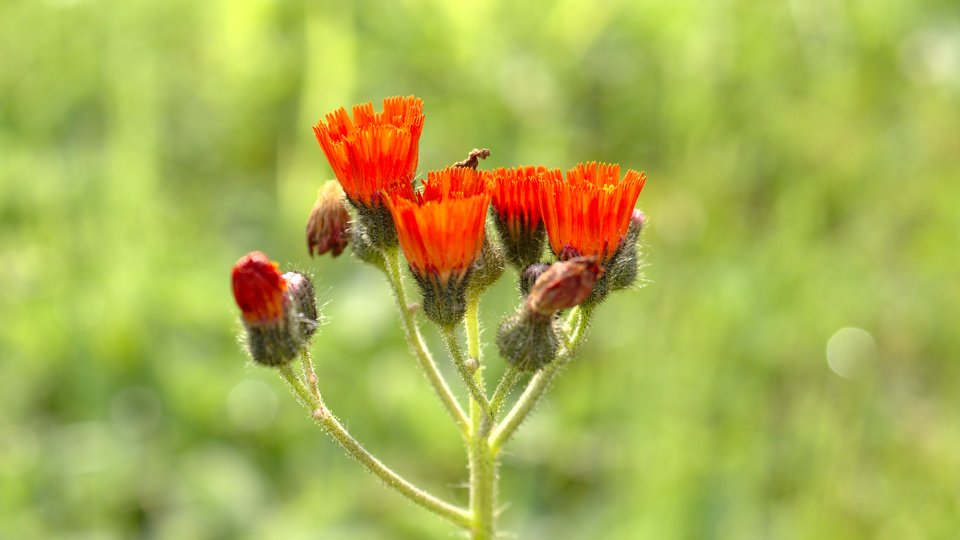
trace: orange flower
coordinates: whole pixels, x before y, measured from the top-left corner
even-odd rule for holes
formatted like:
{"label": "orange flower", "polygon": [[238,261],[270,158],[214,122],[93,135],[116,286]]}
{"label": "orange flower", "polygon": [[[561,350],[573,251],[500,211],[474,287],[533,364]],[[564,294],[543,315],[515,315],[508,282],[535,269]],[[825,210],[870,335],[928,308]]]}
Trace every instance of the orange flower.
{"label": "orange flower", "polygon": [[599,164],[592,162],[578,165],[566,172],[566,182],[557,177],[544,178],[542,186],[541,205],[544,221],[552,250],[559,259],[565,260],[574,256],[597,256],[599,265],[604,268],[616,253],[621,243],[626,237],[633,210],[646,178],[644,174],[629,169],[621,181],[619,165]]}
{"label": "orange flower", "polygon": [[523,229],[535,229],[541,221],[539,194],[542,175],[560,177],[560,170],[549,170],[544,167],[527,166],[514,169],[500,168],[496,170],[485,172],[485,176],[492,185],[492,202],[499,218],[510,225],[511,230]]}
{"label": "orange flower", "polygon": [[418,162],[419,139],[422,132],[424,120],[422,100],[413,96],[403,97],[384,98],[382,113],[375,113],[371,102],[353,107],[353,119],[341,108],[326,115],[326,123],[322,120],[314,126],[314,133],[336,176],[350,201],[357,205],[368,207],[381,206],[379,192],[383,189],[402,189],[411,190]]}
{"label": "orange flower", "polygon": [[418,278],[435,280],[444,287],[453,280],[458,282],[463,279],[480,252],[484,238],[485,215],[491,197],[487,185],[476,170],[465,168],[450,167],[442,170],[429,172],[422,192],[414,193],[398,190],[386,191],[385,202],[392,215],[401,247],[412,269]]}
{"label": "orange flower", "polygon": [[285,320],[284,304],[287,285],[280,272],[277,264],[273,262],[262,252],[255,251],[241,258],[234,266],[232,272],[232,284],[235,299],[245,321],[252,323],[271,322],[281,322]]}
{"label": "orange flower", "polygon": [[514,169],[503,168],[483,173],[492,188],[492,203],[495,210],[496,224],[507,253],[507,258],[519,271],[539,261],[542,250],[544,231],[540,203],[541,184],[544,178],[562,178],[560,170],[549,170],[544,167],[527,166]]}

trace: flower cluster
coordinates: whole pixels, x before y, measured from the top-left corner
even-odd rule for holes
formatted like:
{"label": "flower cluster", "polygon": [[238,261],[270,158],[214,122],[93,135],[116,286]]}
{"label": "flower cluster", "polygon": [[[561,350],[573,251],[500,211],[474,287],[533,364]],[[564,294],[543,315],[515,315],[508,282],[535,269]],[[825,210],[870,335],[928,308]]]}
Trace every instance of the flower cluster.
{"label": "flower cluster", "polygon": [[[621,177],[619,164],[581,163],[566,172],[537,165],[477,172],[478,159],[489,157],[489,150],[474,150],[467,159],[447,169],[429,172],[421,190],[413,189],[424,117],[422,101],[412,96],[385,99],[381,113],[374,112],[372,103],[354,106],[352,120],[343,108],[333,111],[314,127],[315,135],[350,203],[357,210],[353,238],[363,259],[366,252],[399,244],[423,292],[426,315],[443,326],[455,325],[461,318],[471,276],[485,261],[477,261],[482,252],[499,254],[501,245],[506,260],[522,275],[534,265],[543,264],[545,245],[558,262],[581,256],[594,257],[600,274],[588,302],[602,301],[608,291],[629,286],[637,277],[636,235],[631,235],[631,217],[646,175],[630,169]],[[485,235],[485,216],[489,207],[500,244],[494,247]],[[308,243],[323,246],[331,241],[312,237]],[[531,284],[520,279],[521,292],[527,293]],[[311,224],[323,222],[312,215]]]}
{"label": "flower cluster", "polygon": [[[582,341],[595,309],[613,291],[629,287],[638,280],[640,266],[639,239],[647,218],[635,206],[645,182],[645,173],[629,170],[622,174],[619,165],[585,161],[566,171],[541,165],[483,170],[477,167],[492,154],[487,148],[476,148],[451,166],[426,172],[417,187],[420,138],[424,127],[423,101],[413,96],[386,98],[378,113],[371,102],[330,112],[312,128],[335,177],[320,188],[306,224],[307,253],[338,256],[349,246],[354,257],[381,270],[390,283],[404,333],[414,357],[465,440],[470,473],[469,508],[461,508],[420,489],[381,463],[352,436],[325,404],[310,353],[310,343],[320,321],[311,279],[299,272],[284,272],[262,252],[252,252],[237,261],[232,272],[233,295],[240,312],[247,352],[256,363],[275,368],[312,417],[360,464],[413,502],[463,528],[475,539],[496,538],[496,457]],[[500,278],[508,264],[516,271],[519,302],[515,310],[502,319],[496,333],[497,349],[507,365],[493,394],[487,394],[483,371],[479,297]],[[449,387],[417,325],[418,312],[437,325],[471,403],[466,411]],[[409,303],[404,283],[403,258],[420,291],[420,303]],[[528,384],[509,412],[502,415],[510,390],[527,374]],[[465,353],[456,332],[462,321],[467,345]]]}
{"label": "flower cluster", "polygon": [[[308,251],[338,255],[350,241],[358,258],[384,268],[387,254],[399,245],[422,292],[424,314],[443,328],[452,328],[463,318],[468,295],[477,294],[501,276],[504,259],[520,273],[519,286],[522,295],[529,295],[539,273],[546,269],[545,246],[557,263],[588,256],[596,270],[590,281],[590,293],[581,300],[597,304],[611,291],[631,286],[638,276],[637,242],[644,218],[634,207],[645,182],[645,174],[629,169],[622,177],[619,164],[581,163],[566,172],[535,165],[478,172],[479,160],[491,155],[488,149],[474,149],[467,159],[441,170],[428,172],[420,190],[414,188],[424,121],[423,101],[413,96],[384,98],[382,111],[375,112],[372,102],[352,107],[352,118],[344,108],[334,110],[312,128],[338,182],[329,182],[321,189],[307,225]],[[488,208],[499,240],[497,244],[485,233]],[[281,310],[276,301],[261,307],[274,319]],[[238,294],[237,300],[247,321],[249,299]],[[343,201],[349,202],[356,212],[352,221]]]}

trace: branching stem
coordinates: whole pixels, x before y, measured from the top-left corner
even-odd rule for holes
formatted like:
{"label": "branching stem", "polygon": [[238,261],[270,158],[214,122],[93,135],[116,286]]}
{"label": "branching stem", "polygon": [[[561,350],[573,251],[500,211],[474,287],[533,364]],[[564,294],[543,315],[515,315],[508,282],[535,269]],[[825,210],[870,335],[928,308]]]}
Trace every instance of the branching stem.
{"label": "branching stem", "polygon": [[[318,394],[314,395],[289,363],[279,368],[280,373],[290,388],[309,412],[314,420],[355,460],[362,466],[382,480],[385,484],[416,504],[437,515],[457,525],[468,529],[472,527],[471,515],[467,511],[440,499],[413,484],[389,468],[369,452],[356,440],[327,408]],[[304,353],[304,365],[308,362]]]}
{"label": "branching stem", "polygon": [[566,347],[555,360],[543,368],[532,377],[523,393],[501,423],[494,429],[489,438],[489,448],[493,455],[497,455],[503,446],[515,432],[535,407],[558,373],[573,356],[582,339],[591,314],[591,310],[575,308],[578,313],[571,313],[568,322],[577,321],[566,341]]}
{"label": "branching stem", "polygon": [[401,317],[401,323],[408,344],[438,397],[445,407],[448,413],[455,421],[462,434],[466,437],[470,428],[468,417],[456,399],[433,359],[425,343],[414,318],[414,314],[409,307],[402,281],[402,275],[400,269],[400,252],[396,247],[391,250],[384,252],[386,275],[393,291]]}
{"label": "branching stem", "polygon": [[[470,508],[472,517],[471,536],[472,540],[492,540],[495,536],[496,477],[497,462],[494,455],[490,450],[487,440],[493,421],[489,413],[489,403],[473,399],[470,404],[471,435],[468,447],[470,474]],[[476,385],[484,395],[483,365],[481,357],[479,320],[479,297],[470,297],[468,302],[464,324],[467,340],[468,353],[477,363],[477,368],[473,375]]]}

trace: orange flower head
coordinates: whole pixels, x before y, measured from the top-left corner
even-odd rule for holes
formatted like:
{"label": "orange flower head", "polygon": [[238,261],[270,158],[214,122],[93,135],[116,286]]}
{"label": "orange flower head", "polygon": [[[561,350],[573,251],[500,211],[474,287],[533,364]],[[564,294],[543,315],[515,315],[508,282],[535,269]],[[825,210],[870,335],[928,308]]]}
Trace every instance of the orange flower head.
{"label": "orange flower head", "polygon": [[619,165],[600,164],[592,162],[579,164],[566,172],[566,182],[558,177],[545,178],[542,183],[541,204],[544,222],[552,251],[559,259],[564,260],[577,256],[597,256],[600,267],[607,267],[627,235],[634,207],[645,182],[645,174],[629,169],[621,181]]}
{"label": "orange flower head", "polygon": [[352,120],[343,107],[328,114],[314,126],[314,133],[336,176],[350,201],[358,207],[376,207],[381,205],[380,192],[385,189],[391,190],[403,188],[411,190],[418,162],[419,140],[422,132],[424,120],[422,100],[413,96],[403,97],[398,96],[384,99],[382,113],[374,112],[372,102],[354,106]]}
{"label": "orange flower head", "polygon": [[255,251],[241,258],[234,266],[232,272],[232,282],[234,297],[244,320],[249,323],[283,322],[285,318],[285,296],[287,285],[280,272],[277,264],[272,262],[263,252]]}
{"label": "orange flower head", "polygon": [[480,254],[484,241],[485,218],[491,195],[487,185],[477,171],[469,168],[450,167],[442,170],[429,172],[421,192],[410,193],[400,190],[386,192],[385,201],[393,217],[400,246],[424,294],[424,312],[433,320],[444,326],[450,326],[462,319],[465,308],[464,295],[470,270]]}
{"label": "orange flower head", "polygon": [[410,194],[400,191],[387,192],[386,201],[393,217],[401,247],[412,269],[421,276],[430,274],[438,276],[441,283],[445,283],[452,277],[461,277],[470,267],[480,252],[483,243],[485,215],[490,199],[490,194],[479,173],[473,169],[450,167],[442,170],[430,172],[421,192]]}
{"label": "orange flower head", "polygon": [[506,250],[507,259],[521,272],[530,265],[539,261],[542,250],[544,231],[540,202],[541,185],[544,178],[562,178],[559,170],[549,170],[544,167],[527,166],[513,169],[502,168],[483,173],[492,189],[492,204],[497,228]]}

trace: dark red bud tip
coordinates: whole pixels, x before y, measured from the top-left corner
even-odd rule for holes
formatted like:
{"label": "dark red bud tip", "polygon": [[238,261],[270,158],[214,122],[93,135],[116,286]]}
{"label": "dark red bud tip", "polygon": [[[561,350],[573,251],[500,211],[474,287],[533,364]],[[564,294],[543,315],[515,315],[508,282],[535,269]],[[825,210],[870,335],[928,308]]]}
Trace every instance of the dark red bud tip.
{"label": "dark red bud tip", "polygon": [[520,277],[519,284],[522,294],[525,296],[529,295],[530,291],[538,278],[551,266],[545,263],[534,263],[525,268]]}
{"label": "dark red bud tip", "polygon": [[590,296],[601,270],[597,263],[597,257],[577,257],[553,264],[538,277],[528,297],[528,306],[533,312],[543,315],[550,315],[560,310],[570,308],[580,304]]}
{"label": "dark red bud tip", "polygon": [[284,316],[284,295],[287,285],[280,272],[276,263],[271,261],[264,253],[258,251],[250,253],[243,257],[234,265],[232,273],[232,283],[235,300],[242,313],[243,319],[248,322],[257,322],[280,321]]}
{"label": "dark red bud tip", "polygon": [[314,253],[321,255],[330,252],[335,257],[342,253],[349,241],[348,227],[350,217],[343,202],[344,193],[338,182],[334,180],[330,180],[320,189],[314,206],[310,214],[306,228],[306,235],[308,251],[312,257]]}

